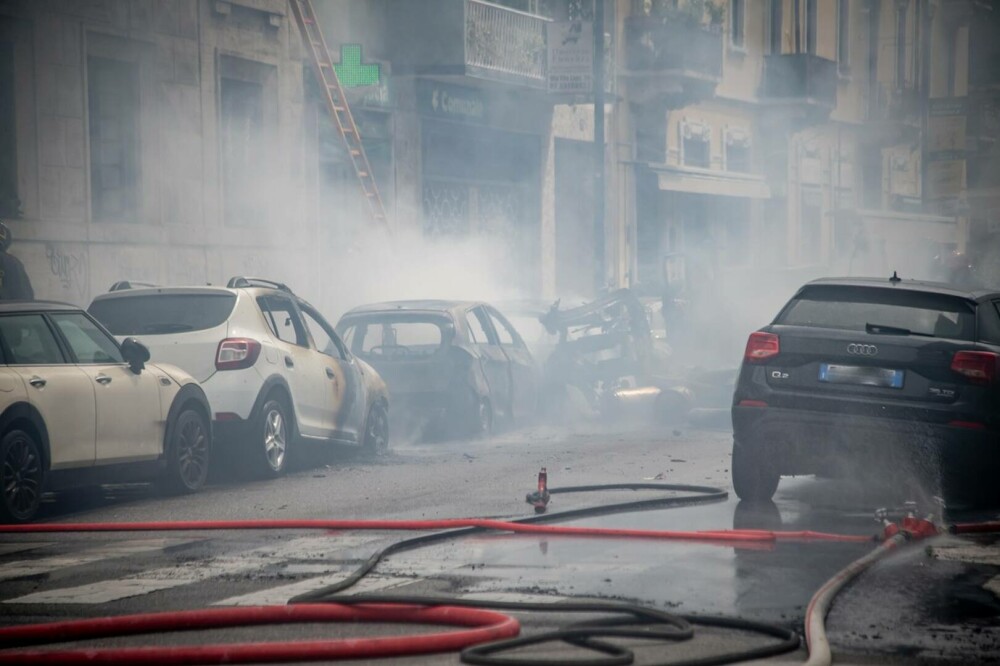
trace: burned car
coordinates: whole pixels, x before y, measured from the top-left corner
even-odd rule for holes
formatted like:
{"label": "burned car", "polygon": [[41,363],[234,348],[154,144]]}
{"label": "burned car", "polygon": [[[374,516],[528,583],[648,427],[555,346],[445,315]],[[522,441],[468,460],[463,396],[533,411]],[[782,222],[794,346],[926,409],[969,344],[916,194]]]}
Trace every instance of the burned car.
{"label": "burned car", "polygon": [[544,370],[544,392],[547,411],[563,416],[579,414],[581,410],[592,415],[648,418],[671,423],[686,421],[698,410],[726,408],[736,373],[735,369],[706,370],[698,368],[686,368],[674,361],[671,349],[662,335],[655,335],[650,323],[649,309],[630,289],[619,289],[580,306],[561,310],[558,300],[539,320],[558,339],[547,359]]}
{"label": "burned car", "polygon": [[386,381],[395,406],[396,432],[418,436],[486,436],[492,432],[495,421],[513,422],[529,418],[535,413],[538,391],[538,372],[534,359],[520,335],[501,313],[487,303],[432,300],[377,303],[354,308],[342,317],[336,328],[352,352],[372,365]]}

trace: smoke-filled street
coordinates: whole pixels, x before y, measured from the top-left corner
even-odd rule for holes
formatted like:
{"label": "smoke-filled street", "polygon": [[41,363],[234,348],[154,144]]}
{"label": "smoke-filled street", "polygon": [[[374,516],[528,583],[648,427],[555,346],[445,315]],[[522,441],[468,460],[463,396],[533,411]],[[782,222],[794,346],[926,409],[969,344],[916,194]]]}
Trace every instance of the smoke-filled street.
{"label": "smoke-filled street", "polygon": [[494,666],[775,663],[834,664],[1000,664],[1000,2],[969,0],[0,0],[0,664],[464,663]]}
{"label": "smoke-filled street", "polygon": [[[582,425],[576,428],[533,427],[498,435],[491,440],[409,445],[372,464],[343,453],[315,461],[274,482],[254,483],[222,478],[198,496],[164,501],[145,487],[110,487],[44,504],[45,520],[64,522],[281,519],[286,518],[419,520],[468,517],[523,518],[533,513],[523,497],[535,488],[538,470],[545,466],[551,488],[594,484],[675,483],[728,487],[730,433],[725,429],[629,429]],[[720,615],[798,626],[813,592],[842,567],[872,549],[872,544],[812,541],[745,544],[498,534],[466,536],[388,557],[346,594],[441,595],[463,599],[556,602],[572,599],[634,601],[672,612]],[[211,531],[204,532],[4,535],[1,610],[6,623],[172,610],[282,604],[292,597],[342,579],[378,548],[413,535],[383,531]],[[844,651],[840,663],[913,663],[913,659],[967,663],[997,654],[996,604],[991,592],[999,572],[994,549],[959,547],[949,537],[941,537],[872,571],[843,595],[829,619],[829,635]],[[871,536],[881,531],[872,509],[901,499],[884,492],[861,493],[848,481],[808,477],[783,480],[774,503],[754,508],[733,498],[703,505],[625,512],[557,524],[670,531],[739,529],[788,530]],[[392,632],[391,626],[268,629],[115,641],[118,645],[229,640],[283,640]],[[639,644],[639,664],[760,645],[768,639],[714,628],[698,628],[694,641],[655,647]],[[548,510],[553,513],[665,495],[655,491],[599,491],[552,497]],[[520,613],[529,633],[558,623],[554,616]],[[419,658],[419,663],[459,663],[455,655]],[[587,655],[565,645],[557,649],[566,658],[584,659]],[[802,651],[781,660],[801,660]]]}

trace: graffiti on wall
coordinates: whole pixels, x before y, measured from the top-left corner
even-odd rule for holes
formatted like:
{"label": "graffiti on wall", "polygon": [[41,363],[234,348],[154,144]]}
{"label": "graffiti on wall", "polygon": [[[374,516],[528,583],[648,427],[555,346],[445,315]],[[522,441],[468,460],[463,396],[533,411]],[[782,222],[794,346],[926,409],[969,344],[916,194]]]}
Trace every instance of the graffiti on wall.
{"label": "graffiti on wall", "polygon": [[66,251],[55,243],[45,243],[45,253],[51,273],[58,279],[64,289],[72,294],[79,300],[84,300],[88,293],[89,284],[88,277],[88,265],[85,256],[81,253]]}

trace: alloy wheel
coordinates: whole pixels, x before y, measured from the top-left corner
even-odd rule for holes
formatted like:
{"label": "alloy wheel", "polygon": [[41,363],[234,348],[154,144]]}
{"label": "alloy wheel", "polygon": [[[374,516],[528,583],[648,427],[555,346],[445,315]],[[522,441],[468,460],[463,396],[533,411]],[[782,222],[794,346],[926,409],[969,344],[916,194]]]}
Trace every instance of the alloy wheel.
{"label": "alloy wheel", "polygon": [[200,418],[195,417],[186,421],[180,431],[177,446],[178,464],[180,476],[186,486],[190,488],[196,488],[202,484],[207,473],[209,456],[209,444],[207,434]]}
{"label": "alloy wheel", "polygon": [[265,453],[269,466],[274,470],[280,470],[283,466],[287,445],[287,440],[285,420],[281,412],[276,409],[272,409],[266,414],[264,438]]}
{"label": "alloy wheel", "polygon": [[36,446],[26,435],[18,432],[18,436],[9,443],[2,464],[2,484],[6,508],[12,517],[18,520],[29,520],[36,510],[40,500],[41,488],[41,462]]}

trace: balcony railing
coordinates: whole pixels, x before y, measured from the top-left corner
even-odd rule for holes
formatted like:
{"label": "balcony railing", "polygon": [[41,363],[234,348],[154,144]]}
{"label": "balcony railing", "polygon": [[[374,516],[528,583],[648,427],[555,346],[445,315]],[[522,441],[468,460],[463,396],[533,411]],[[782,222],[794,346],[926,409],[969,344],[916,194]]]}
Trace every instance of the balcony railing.
{"label": "balcony railing", "polygon": [[721,33],[679,22],[673,22],[657,16],[633,16],[626,18],[625,28],[626,50],[626,69],[632,73],[655,74],[669,74],[674,73],[718,82],[722,77],[723,46]]}
{"label": "balcony railing", "polygon": [[465,0],[465,49],[467,66],[504,76],[528,79],[543,85],[545,78],[545,25],[548,19],[479,0]]}
{"label": "balcony railing", "polygon": [[766,56],[761,97],[773,100],[794,101],[832,108],[836,106],[838,81],[837,62],[808,53],[778,54]]}

